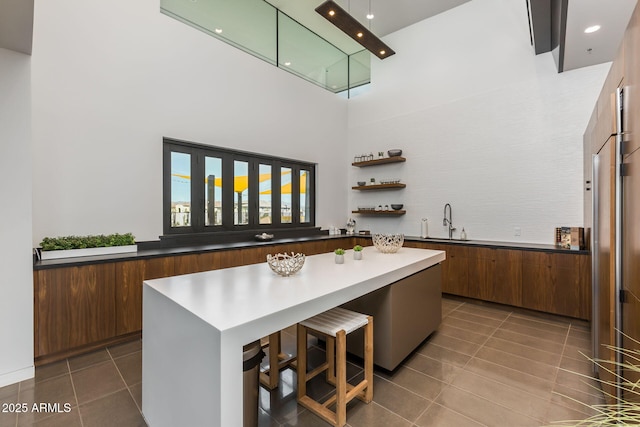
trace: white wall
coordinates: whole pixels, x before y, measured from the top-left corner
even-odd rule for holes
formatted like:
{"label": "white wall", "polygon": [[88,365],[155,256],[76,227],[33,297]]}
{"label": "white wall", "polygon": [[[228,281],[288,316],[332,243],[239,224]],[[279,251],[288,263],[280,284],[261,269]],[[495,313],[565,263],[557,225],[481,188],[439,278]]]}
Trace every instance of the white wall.
{"label": "white wall", "polygon": [[[442,225],[444,203],[452,203],[454,225],[458,228],[455,237],[464,226],[470,239],[553,243],[555,226],[582,226],[582,136],[610,63],[558,74],[550,54],[535,56],[529,40],[525,2],[509,0],[476,0],[387,36],[384,40],[397,51],[396,55],[383,61],[373,61],[372,87],[369,92],[349,101],[349,153],[351,157],[364,152],[401,148],[408,160],[402,165],[361,169],[351,167],[349,174],[350,186],[362,178],[400,177],[408,185],[405,190],[372,194],[352,191],[349,195],[349,210],[360,205],[404,203],[408,214],[400,218],[357,217],[358,228],[419,235],[421,218],[428,218],[431,237],[446,237],[448,232]],[[514,227],[521,227],[521,237],[514,236]]]}
{"label": "white wall", "polygon": [[0,217],[0,293],[0,340],[2,347],[0,354],[0,387],[29,378],[33,376],[33,297],[31,232],[32,212],[31,189],[31,169],[30,56],[0,48],[0,169],[3,177],[0,181],[0,199],[4,205]]}
{"label": "white wall", "polygon": [[156,240],[162,232],[162,136],[309,161],[318,163],[317,226],[339,225],[346,221],[346,177],[345,158],[347,101],[160,13],[158,0],[90,2],[80,0],[36,1],[33,59],[34,213],[33,242],[36,246],[43,236],[121,232],[133,232],[138,240]]}

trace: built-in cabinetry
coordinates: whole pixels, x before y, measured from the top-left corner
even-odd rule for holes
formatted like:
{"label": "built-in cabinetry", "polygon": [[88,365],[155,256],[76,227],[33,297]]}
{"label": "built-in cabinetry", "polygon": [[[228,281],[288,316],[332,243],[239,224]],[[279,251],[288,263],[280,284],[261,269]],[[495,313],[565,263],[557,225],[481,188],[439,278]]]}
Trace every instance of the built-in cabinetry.
{"label": "built-in cabinetry", "polygon": [[128,339],[140,333],[142,326],[142,284],[143,280],[264,262],[267,253],[290,252],[302,252],[309,255],[330,252],[339,247],[350,247],[353,239],[346,237],[300,243],[293,243],[149,258],[145,259],[108,262],[69,267],[39,269],[34,271],[34,339],[36,363],[40,364],[60,359],[111,343]]}
{"label": "built-in cabinetry", "polygon": [[[352,190],[367,191],[394,190],[404,189],[406,184],[399,182],[381,182],[383,183],[374,184],[353,186]],[[354,213],[364,215],[387,216],[398,216],[403,215],[407,212],[403,209],[399,209],[395,210],[390,207],[387,209],[376,209],[372,207],[368,209],[358,207],[358,209],[351,211]],[[351,166],[364,167],[406,162],[406,158],[399,156],[393,156],[384,158],[355,162]],[[385,203],[379,206],[389,205]]]}
{"label": "built-in cabinetry", "polygon": [[[591,227],[594,239],[593,252],[594,285],[594,357],[605,360],[615,361],[615,354],[606,346],[621,346],[636,349],[640,336],[640,270],[638,261],[640,253],[640,199],[637,195],[640,190],[640,128],[640,8],[636,7],[597,101],[584,135],[585,195],[585,227]],[[609,396],[616,394],[615,389],[616,378],[609,370],[597,369],[605,390]],[[631,371],[619,372],[633,382],[638,380]],[[620,105],[622,114],[616,105],[618,88],[622,93]],[[626,399],[637,400],[637,396],[625,395]]]}
{"label": "built-in cabinetry", "polygon": [[544,251],[481,247],[457,243],[447,244],[434,244],[429,242],[405,241],[405,246],[442,250],[447,253],[447,259],[442,265],[442,286],[445,293],[487,301],[496,302],[524,308],[583,319],[589,319],[591,312],[591,288],[589,255],[584,253],[567,253]]}
{"label": "built-in cabinetry", "polygon": [[[137,336],[142,328],[142,284],[143,280],[264,262],[267,253],[288,252],[302,252],[308,255],[331,252],[338,247],[349,248],[355,245],[371,246],[371,237],[353,236],[202,252],[197,253],[175,254],[138,259],[83,264],[76,266],[39,268],[34,271],[35,302],[35,349],[36,365],[49,362]],[[405,246],[446,251],[446,259],[437,270],[442,279],[442,292],[579,318],[588,319],[590,312],[590,280],[588,254],[581,254],[480,246],[458,243],[449,244],[405,239]],[[399,312],[408,299],[399,287],[392,298],[393,311]],[[394,364],[399,358],[389,354],[390,360],[383,363]],[[418,296],[409,298],[415,301],[422,301]]]}

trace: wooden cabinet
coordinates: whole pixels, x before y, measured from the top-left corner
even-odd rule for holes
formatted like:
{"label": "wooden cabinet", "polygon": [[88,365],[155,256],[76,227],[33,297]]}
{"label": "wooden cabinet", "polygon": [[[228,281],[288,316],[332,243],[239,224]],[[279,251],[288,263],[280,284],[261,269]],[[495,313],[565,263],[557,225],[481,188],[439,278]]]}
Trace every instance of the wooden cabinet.
{"label": "wooden cabinet", "polygon": [[482,247],[457,243],[445,244],[426,242],[405,242],[405,246],[446,251],[446,259],[442,264],[442,291],[449,294],[526,308],[584,319],[589,319],[591,314],[591,301],[590,256],[583,254]]}
{"label": "wooden cabinet", "polygon": [[468,263],[469,275],[468,293],[470,297],[517,306],[521,306],[522,302],[522,251],[487,248],[474,248],[469,251]]}
{"label": "wooden cabinet", "polygon": [[[371,246],[370,237],[346,236],[344,237],[305,242],[294,242],[209,252],[61,268],[38,270],[34,272],[35,299],[35,350],[36,362],[57,360],[98,346],[124,339],[140,332],[142,327],[142,284],[144,280],[263,262],[268,253],[289,252],[301,252],[310,255],[330,252],[340,247],[347,249],[356,245]],[[587,256],[477,247],[471,245],[405,241],[405,246],[446,251],[447,259],[441,264],[442,292],[588,319],[590,294],[582,290],[590,284],[583,284],[588,271],[588,260],[579,265],[587,271],[579,274],[575,270],[577,260]],[[578,282],[581,291],[574,291]]]}
{"label": "wooden cabinet", "polygon": [[523,255],[522,268],[523,281],[522,286],[522,306],[531,309],[578,318],[588,319],[590,315],[589,310],[591,305],[584,303],[591,290],[589,281],[585,280],[584,273],[588,271],[588,256],[568,254],[525,251]]}
{"label": "wooden cabinet", "polygon": [[442,265],[442,288],[443,292],[462,296],[470,296],[469,289],[469,266],[468,261],[469,251],[469,247],[454,245],[435,245],[429,249],[441,250],[445,251],[447,259]]}
{"label": "wooden cabinet", "polygon": [[35,357],[80,347],[115,336],[114,263],[34,271],[35,297],[35,310],[37,314],[37,324],[35,328]]}
{"label": "wooden cabinet", "polygon": [[123,335],[140,331],[142,328],[142,282],[145,280],[171,276],[174,275],[174,262],[173,258],[164,257],[144,260],[130,261],[115,263],[115,317],[116,321],[115,330],[115,335]]}
{"label": "wooden cabinet", "polygon": [[471,296],[469,292],[469,273],[468,256],[470,248],[464,245],[450,244],[439,244],[428,242],[405,242],[403,246],[444,251],[446,254],[446,260],[441,263],[442,267],[442,292],[465,297]]}
{"label": "wooden cabinet", "polygon": [[[622,330],[624,331],[623,344],[625,348],[638,349],[637,342],[640,338],[640,262],[640,221],[636,220],[640,217],[640,199],[638,195],[640,191],[640,148],[625,158],[625,165],[628,174],[623,178],[623,226],[625,230],[622,251],[622,263],[623,267],[622,278],[622,288],[625,294],[625,300],[622,306]],[[640,381],[640,374],[626,369],[624,375],[627,380],[635,382]],[[631,401],[638,402],[640,398],[632,393],[626,391],[624,398]],[[637,139],[637,134],[631,135]]]}
{"label": "wooden cabinet", "polygon": [[[624,71],[624,80],[623,84],[624,90],[624,129],[626,133],[625,137],[626,145],[624,149],[625,154],[628,155],[636,150],[640,147],[640,7],[636,7],[635,11],[631,18],[623,39],[624,53],[623,69]],[[617,58],[611,66],[617,66],[618,59]]]}

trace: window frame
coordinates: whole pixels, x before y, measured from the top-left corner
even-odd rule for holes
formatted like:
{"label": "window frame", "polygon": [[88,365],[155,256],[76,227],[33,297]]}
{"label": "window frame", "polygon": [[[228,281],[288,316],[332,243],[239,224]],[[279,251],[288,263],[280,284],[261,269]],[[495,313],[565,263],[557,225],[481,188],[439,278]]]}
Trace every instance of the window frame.
{"label": "window frame", "polygon": [[[201,144],[164,137],[163,142],[163,232],[165,236],[186,235],[196,236],[238,232],[264,232],[270,230],[279,230],[309,228],[315,228],[315,181],[316,163],[309,162]],[[189,226],[171,227],[171,152],[189,153],[191,162],[190,183],[190,219]],[[205,169],[205,157],[221,158],[222,164],[222,225],[205,225],[206,218],[205,209],[206,198]],[[248,163],[248,224],[234,225],[234,161],[243,161]],[[260,224],[259,193],[259,170],[261,164],[271,166],[272,183],[271,224]],[[291,223],[281,223],[281,207],[282,191],[280,170],[284,167],[291,169],[291,212],[297,212],[292,218]],[[300,221],[300,170],[309,171],[307,194],[310,217],[305,223]]]}

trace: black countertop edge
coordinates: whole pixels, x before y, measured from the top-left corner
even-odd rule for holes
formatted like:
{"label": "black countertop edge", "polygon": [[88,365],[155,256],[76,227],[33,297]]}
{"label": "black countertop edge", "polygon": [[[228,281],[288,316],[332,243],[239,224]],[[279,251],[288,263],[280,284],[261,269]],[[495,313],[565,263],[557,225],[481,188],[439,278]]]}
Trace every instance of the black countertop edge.
{"label": "black countertop edge", "polygon": [[331,239],[350,238],[355,236],[349,235],[331,235],[323,234],[313,236],[282,238],[264,242],[258,241],[250,241],[227,243],[220,243],[204,245],[197,245],[168,248],[139,250],[135,252],[116,254],[57,259],[51,260],[40,260],[34,262],[33,270],[40,270],[96,264],[124,261],[131,261],[169,256],[193,254],[265,246],[270,246],[282,244],[315,241]]}
{"label": "black countertop edge", "polygon": [[560,248],[551,244],[544,244],[520,242],[507,242],[493,241],[448,239],[434,238],[423,238],[415,236],[405,236],[405,241],[422,242],[440,244],[463,245],[468,246],[518,250],[542,251],[571,254],[589,254],[590,250],[572,250]]}
{"label": "black countertop edge", "polygon": [[[282,244],[357,237],[364,238],[371,238],[371,235],[344,235],[328,235],[324,234],[304,237],[296,237],[276,239],[267,242],[251,241],[228,243],[224,243],[173,248],[139,250],[138,252],[118,254],[57,259],[53,260],[35,261],[33,270],[40,270],[124,261],[131,261],[177,255],[194,254],[218,251],[276,245]],[[558,248],[554,245],[516,242],[507,242],[472,240],[453,240],[434,238],[422,238],[415,236],[405,236],[405,241],[458,245],[493,248],[521,250],[542,251],[571,254],[589,254],[589,250],[571,250]]]}

